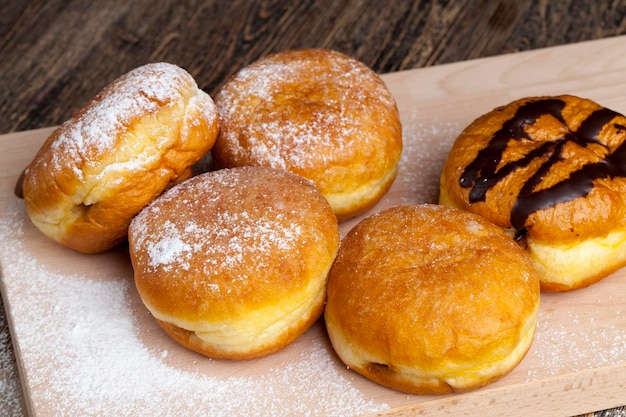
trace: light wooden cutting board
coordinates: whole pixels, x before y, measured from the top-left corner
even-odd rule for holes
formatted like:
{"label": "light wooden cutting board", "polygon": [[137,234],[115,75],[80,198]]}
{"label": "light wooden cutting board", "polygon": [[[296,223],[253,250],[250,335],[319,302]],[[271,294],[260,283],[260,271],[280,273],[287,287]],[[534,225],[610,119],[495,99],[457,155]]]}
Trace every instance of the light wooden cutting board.
{"label": "light wooden cutting board", "polygon": [[[154,323],[136,295],[126,247],[99,255],[82,255],[63,248],[41,235],[26,218],[21,200],[12,193],[17,178],[51,130],[47,129],[0,136],[0,261],[2,268],[2,289],[29,409],[33,416],[79,415],[190,416],[223,415],[476,415],[572,415],[626,404],[626,270],[621,270],[592,287],[565,294],[543,294],[537,336],[529,353],[515,370],[497,383],[470,393],[441,396],[413,396],[383,388],[347,370],[334,355],[321,322],[287,348],[271,356],[247,362],[214,361],[176,346]],[[568,93],[586,97],[626,114],[626,36],[604,40],[384,75],[401,109],[405,145],[399,176],[390,192],[371,212],[395,205],[437,201],[438,175],[451,143],[464,126],[483,113],[520,97]],[[344,235],[357,219],[341,225]]]}

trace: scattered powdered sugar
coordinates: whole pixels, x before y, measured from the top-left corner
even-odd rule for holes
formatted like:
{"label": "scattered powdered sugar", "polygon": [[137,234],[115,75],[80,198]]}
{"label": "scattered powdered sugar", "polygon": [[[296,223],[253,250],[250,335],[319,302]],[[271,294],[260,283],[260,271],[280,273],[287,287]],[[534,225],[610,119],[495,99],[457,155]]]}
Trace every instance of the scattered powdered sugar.
{"label": "scattered powdered sugar", "polygon": [[100,281],[81,275],[62,274],[51,271],[29,256],[23,242],[21,230],[24,212],[17,216],[1,220],[0,229],[2,242],[12,241],[0,249],[3,262],[3,278],[9,289],[29,296],[23,299],[12,298],[12,314],[35,410],[43,410],[50,415],[113,416],[117,415],[166,416],[221,416],[242,415],[257,416],[304,415],[343,416],[380,411],[388,406],[368,400],[339,373],[325,341],[320,338],[298,353],[297,358],[287,363],[270,367],[263,376],[220,376],[196,370],[189,371],[172,366],[166,362],[171,355],[166,349],[150,350],[141,339],[136,314],[131,307],[133,290],[130,277],[122,276]]}
{"label": "scattered powdered sugar", "polygon": [[439,178],[449,151],[457,136],[461,133],[463,126],[456,122],[433,119],[426,122],[417,119],[419,113],[416,109],[408,110],[403,121],[403,152],[399,162],[397,179],[398,185],[403,191],[399,196],[401,204],[412,204],[416,202],[437,203],[439,190]]}
{"label": "scattered powdered sugar", "polygon": [[[626,333],[623,326],[615,324],[615,317],[622,317],[623,313],[619,306],[615,307],[620,296],[618,292],[603,295],[595,306],[589,305],[571,307],[566,303],[555,309],[550,307],[555,298],[564,294],[543,294],[543,303],[549,305],[540,311],[533,348],[530,354],[536,357],[541,367],[527,370],[527,382],[548,376],[556,376],[591,369],[617,365],[626,363]],[[593,290],[591,288],[578,291]]]}

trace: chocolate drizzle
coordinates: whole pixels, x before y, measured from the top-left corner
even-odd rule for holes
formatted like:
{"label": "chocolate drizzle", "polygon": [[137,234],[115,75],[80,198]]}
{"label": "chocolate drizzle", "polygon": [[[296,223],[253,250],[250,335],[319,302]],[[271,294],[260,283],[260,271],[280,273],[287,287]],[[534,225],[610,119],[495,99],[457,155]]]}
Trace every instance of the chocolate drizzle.
{"label": "chocolate drizzle", "polygon": [[[462,188],[470,188],[469,198],[470,204],[485,200],[487,191],[499,182],[519,168],[527,167],[535,159],[540,158],[545,160],[522,187],[512,210],[510,217],[512,226],[518,231],[525,230],[527,218],[534,212],[585,196],[593,189],[595,179],[619,177],[626,177],[626,140],[611,153],[607,153],[603,160],[586,164],[578,170],[571,173],[569,177],[547,188],[535,191],[554,164],[563,160],[562,152],[567,143],[574,143],[584,148],[593,143],[606,147],[597,137],[603,127],[621,114],[608,109],[601,109],[594,112],[587,117],[575,132],[570,131],[556,141],[543,143],[518,160],[509,162],[498,168],[504,152],[511,141],[534,140],[525,132],[525,127],[534,124],[542,115],[551,115],[565,125],[562,112],[566,102],[556,99],[543,99],[528,102],[519,107],[514,117],[506,121],[501,128],[494,134],[486,147],[480,150],[477,156],[464,170],[459,181]],[[613,126],[619,130],[626,131],[624,126],[617,123]]]}
{"label": "chocolate drizzle", "polygon": [[564,101],[551,99],[526,103],[518,109],[514,117],[505,122],[500,130],[495,133],[486,147],[479,151],[478,155],[465,169],[460,178],[460,186],[466,188],[471,187],[469,199],[470,203],[474,203],[485,200],[487,191],[519,167],[525,167],[534,159],[549,151],[553,144],[546,143],[519,160],[507,163],[498,170],[497,168],[501,161],[504,152],[511,139],[518,141],[524,139],[533,140],[524,129],[526,125],[534,124],[539,117],[545,114],[550,114],[562,121],[561,112],[564,106]]}

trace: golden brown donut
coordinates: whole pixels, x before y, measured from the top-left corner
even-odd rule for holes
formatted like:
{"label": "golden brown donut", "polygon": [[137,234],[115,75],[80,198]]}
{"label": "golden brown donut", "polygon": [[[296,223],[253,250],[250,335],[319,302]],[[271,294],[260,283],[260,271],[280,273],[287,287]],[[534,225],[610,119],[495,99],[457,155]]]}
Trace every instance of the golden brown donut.
{"label": "golden brown donut", "polygon": [[22,186],[27,211],[32,221],[43,233],[63,245],[84,253],[102,252],[121,243],[126,239],[128,226],[132,218],[147,204],[169,186],[191,176],[191,166],[210,150],[214,143],[219,129],[218,116],[212,99],[197,86],[193,78],[183,69],[169,63],[153,63],[137,68],[116,79],[51,134],[25,171]]}
{"label": "golden brown donut", "polygon": [[440,203],[477,213],[509,231],[528,251],[539,273],[543,291],[566,291],[590,285],[626,264],[626,117],[590,100],[568,95],[550,97],[528,97],[499,107],[475,120],[457,138],[444,165],[440,185]]}
{"label": "golden brown donut", "polygon": [[218,167],[257,165],[285,169],[312,180],[329,201],[340,221],[352,217],[369,209],[387,192],[396,175],[396,169],[402,149],[402,130],[396,103],[380,77],[362,63],[337,52],[323,49],[307,49],[280,52],[263,58],[242,69],[225,84],[215,97],[221,123],[221,131],[212,153]]}
{"label": "golden brown donut", "polygon": [[499,228],[477,215],[453,208],[435,205],[396,206],[364,219],[345,236],[329,276],[325,321],[332,344],[339,357],[349,368],[384,386],[414,394],[437,394],[466,391],[484,386],[506,375],[522,360],[532,343],[536,326],[540,295],[538,278],[527,255],[514,241]]}
{"label": "golden brown donut", "polygon": [[246,359],[267,355],[286,346],[307,330],[322,314],[326,293],[327,275],[339,247],[339,230],[337,220],[328,203],[311,182],[287,171],[263,167],[241,167],[210,172],[196,176],[170,189],[141,212],[132,222],[129,229],[129,244],[136,285],[143,302],[165,331],[183,346],[213,358]]}

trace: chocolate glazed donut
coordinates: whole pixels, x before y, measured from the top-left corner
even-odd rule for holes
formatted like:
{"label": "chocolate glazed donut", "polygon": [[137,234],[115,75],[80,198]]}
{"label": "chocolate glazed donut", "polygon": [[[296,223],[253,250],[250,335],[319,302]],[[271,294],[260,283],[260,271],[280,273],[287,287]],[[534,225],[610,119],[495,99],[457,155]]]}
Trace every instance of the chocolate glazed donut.
{"label": "chocolate glazed donut", "polygon": [[[523,98],[479,118],[466,128],[454,144],[442,173],[440,202],[479,213],[510,232],[519,242],[531,247],[531,257],[539,245],[568,252],[567,260],[559,261],[570,263],[573,256],[572,248],[579,248],[576,257],[596,256],[599,246],[608,246],[613,259],[602,265],[595,265],[582,276],[564,277],[571,274],[558,266],[546,266],[547,259],[535,260],[540,270],[550,269],[553,276],[542,281],[543,289],[558,291],[567,290],[591,284],[626,263],[626,118],[620,113],[603,107],[592,101],[571,96]],[[592,243],[594,247],[590,249],[584,246]]]}

